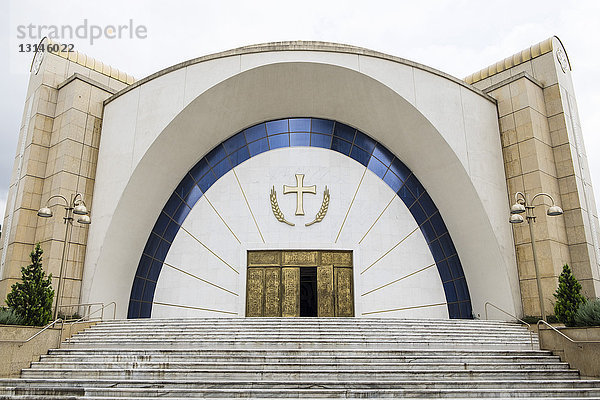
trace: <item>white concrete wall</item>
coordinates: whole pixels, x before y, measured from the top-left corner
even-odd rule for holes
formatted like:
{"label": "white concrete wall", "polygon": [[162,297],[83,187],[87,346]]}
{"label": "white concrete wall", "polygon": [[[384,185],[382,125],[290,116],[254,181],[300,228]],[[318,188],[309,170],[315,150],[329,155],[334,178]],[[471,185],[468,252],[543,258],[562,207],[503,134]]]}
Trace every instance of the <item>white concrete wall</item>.
{"label": "white concrete wall", "polygon": [[258,54],[243,54],[193,64],[162,75],[116,98],[106,105],[93,207],[94,221],[90,229],[83,294],[83,300],[119,301],[121,317],[125,315],[132,281],[143,248],[155,220],[167,199],[185,172],[218,143],[244,128],[266,120],[286,117],[309,116],[336,120],[353,126],[373,137],[395,153],[416,174],[440,209],[459,253],[469,286],[475,314],[482,314],[485,301],[492,301],[510,311],[520,313],[520,299],[511,232],[506,220],[508,206],[495,104],[491,100],[444,77],[413,66],[363,55],[311,52],[272,51]]}
{"label": "white concrete wall", "polygon": [[[354,266],[355,316],[430,318],[448,318],[445,294],[431,253],[409,210],[390,187],[364,166],[344,155],[325,149],[298,147],[277,149],[254,157],[235,168],[236,178],[231,170],[212,186],[191,211],[169,250],[156,289],[154,301],[164,304],[153,306],[152,317],[210,317],[245,316],[246,250],[265,249],[330,249],[353,250]],[[304,194],[304,216],[295,216],[296,194],[283,195],[282,188],[284,184],[295,186],[295,173],[305,174],[304,186],[317,185],[317,195]],[[271,209],[269,195],[274,184],[277,194],[278,203],[286,218],[296,226],[289,226],[276,220]],[[320,208],[325,187],[329,187],[330,199],[328,213],[322,222],[306,227],[305,223],[311,222]],[[197,308],[175,307],[175,305]],[[245,204],[244,195],[250,207]],[[256,220],[255,225],[250,208]]]}

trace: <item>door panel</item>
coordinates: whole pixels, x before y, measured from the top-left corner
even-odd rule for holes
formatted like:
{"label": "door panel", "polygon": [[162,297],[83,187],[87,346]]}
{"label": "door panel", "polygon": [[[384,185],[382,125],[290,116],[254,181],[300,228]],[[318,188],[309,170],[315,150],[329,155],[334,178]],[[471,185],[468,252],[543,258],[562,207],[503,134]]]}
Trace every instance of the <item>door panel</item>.
{"label": "door panel", "polygon": [[277,267],[269,267],[265,269],[265,287],[264,292],[265,294],[264,317],[277,317],[281,316],[281,312],[280,308],[281,302],[280,290],[281,284],[281,268]]}
{"label": "door panel", "polygon": [[334,269],[335,277],[335,287],[336,309],[335,315],[339,317],[354,317],[352,284],[353,272],[352,268],[341,268],[339,267]]}
{"label": "door panel", "polygon": [[265,268],[248,268],[247,273],[247,311],[246,315],[249,317],[259,317],[263,316],[265,274]]}
{"label": "door panel", "polygon": [[334,317],[334,280],[333,265],[328,265],[326,266],[319,266],[317,269],[317,287],[318,309],[318,317]]}
{"label": "door panel", "polygon": [[282,309],[281,316],[286,317],[296,317],[300,316],[300,267],[282,267],[282,287],[283,291],[282,302]]}

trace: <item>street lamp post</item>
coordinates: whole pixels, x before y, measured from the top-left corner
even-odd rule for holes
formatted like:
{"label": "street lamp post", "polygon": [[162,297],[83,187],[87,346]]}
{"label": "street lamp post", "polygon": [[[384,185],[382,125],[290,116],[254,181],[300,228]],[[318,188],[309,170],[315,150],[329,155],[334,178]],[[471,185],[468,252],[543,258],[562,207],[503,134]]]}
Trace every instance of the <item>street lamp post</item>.
{"label": "street lamp post", "polygon": [[[47,201],[45,207],[40,208],[37,214],[39,217],[48,218],[54,216],[49,205],[50,201],[54,199],[61,199],[65,210],[65,215],[63,218],[65,225],[65,232],[63,244],[63,249],[60,268],[59,280],[58,284],[56,306],[54,312],[54,319],[56,319],[61,301],[61,296],[62,284],[68,249],[68,244],[70,243],[73,223],[75,214],[79,216],[77,220],[78,224],[87,225],[91,223],[87,208],[80,193],[71,194],[70,201],[65,197],[61,195],[55,195],[50,197]],[[60,204],[60,202],[52,205],[52,206]]]}
{"label": "street lamp post", "polygon": [[511,214],[509,222],[513,224],[518,224],[524,222],[524,218],[520,214],[525,213],[525,217],[527,220],[529,227],[536,278],[541,314],[544,321],[546,321],[546,316],[543,298],[539,269],[535,244],[535,239],[533,227],[533,222],[535,222],[536,218],[534,211],[535,207],[533,203],[537,197],[544,196],[548,197],[551,200],[552,204],[547,211],[547,216],[558,216],[563,214],[563,210],[555,204],[553,197],[546,193],[538,193],[529,201],[527,194],[518,191],[515,195],[515,203],[511,208]]}

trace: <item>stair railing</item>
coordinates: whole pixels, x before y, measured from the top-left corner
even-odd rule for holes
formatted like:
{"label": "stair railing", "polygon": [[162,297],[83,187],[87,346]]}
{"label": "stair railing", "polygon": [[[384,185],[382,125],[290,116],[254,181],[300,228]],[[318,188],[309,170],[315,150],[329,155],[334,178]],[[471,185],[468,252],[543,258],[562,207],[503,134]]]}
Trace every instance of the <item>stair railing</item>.
{"label": "stair railing", "polygon": [[59,345],[62,335],[62,333],[64,325],[64,320],[61,318],[57,318],[57,319],[52,322],[51,322],[44,327],[33,335],[27,339],[23,340],[19,340],[11,339],[0,340],[0,342],[7,343],[20,343],[19,347],[26,343],[30,342],[32,340],[48,329],[54,326],[59,322],[61,323],[61,332],[58,338]]}
{"label": "stair railing", "polygon": [[[100,317],[100,321],[104,320],[104,310],[109,307],[113,305],[113,320],[116,319],[117,303],[114,301],[106,304],[102,303],[87,303],[68,305],[64,305],[64,307],[79,307],[81,306],[88,307],[88,314],[83,316],[76,320],[69,320],[68,322],[72,326],[77,323],[84,321],[91,321],[90,317],[95,314],[99,312],[101,313]],[[59,347],[63,336],[63,332],[65,323],[61,324],[61,331],[59,339]],[[94,311],[90,312],[92,306],[102,306]]]}
{"label": "stair railing", "polygon": [[587,341],[575,340],[569,337],[565,334],[550,324],[543,320],[540,320],[537,322],[538,332],[541,324],[548,326],[550,328],[566,339],[570,342],[576,345],[580,348],[584,348],[579,344],[584,343],[600,343],[600,341]]}
{"label": "stair railing", "polygon": [[488,301],[488,302],[485,303],[484,307],[485,315],[485,319],[488,320],[488,305],[505,314],[513,318],[514,318],[518,321],[527,326],[530,337],[531,347],[533,351],[534,349],[533,332],[532,332],[530,324],[515,316],[503,309]]}
{"label": "stair railing", "polygon": [[[104,310],[112,305],[113,307],[113,318],[111,319],[116,319],[117,304],[114,301],[106,304],[101,302],[93,303],[84,303],[76,304],[58,305],[59,308],[77,307],[78,310],[81,307],[87,307],[87,314],[84,310],[83,316],[74,322],[80,322],[85,319],[89,320],[91,316],[100,312],[100,320],[104,320]],[[91,307],[95,306],[99,306],[101,307],[91,313]]]}

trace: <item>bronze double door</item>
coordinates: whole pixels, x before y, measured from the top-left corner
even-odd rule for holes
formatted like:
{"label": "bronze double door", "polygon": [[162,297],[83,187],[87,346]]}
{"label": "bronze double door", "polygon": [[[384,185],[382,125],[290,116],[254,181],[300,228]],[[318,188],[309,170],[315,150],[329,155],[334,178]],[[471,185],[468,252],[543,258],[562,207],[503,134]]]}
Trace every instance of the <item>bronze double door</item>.
{"label": "bronze double door", "polygon": [[246,317],[354,317],[352,251],[248,251]]}

